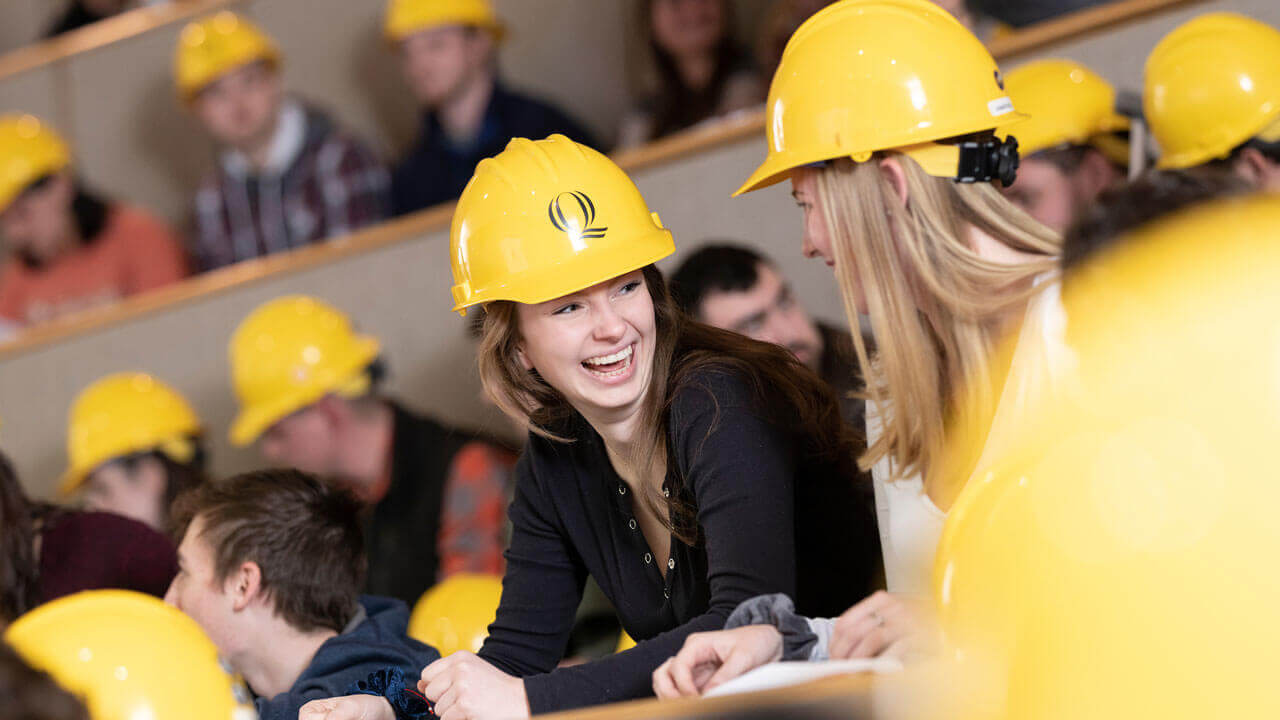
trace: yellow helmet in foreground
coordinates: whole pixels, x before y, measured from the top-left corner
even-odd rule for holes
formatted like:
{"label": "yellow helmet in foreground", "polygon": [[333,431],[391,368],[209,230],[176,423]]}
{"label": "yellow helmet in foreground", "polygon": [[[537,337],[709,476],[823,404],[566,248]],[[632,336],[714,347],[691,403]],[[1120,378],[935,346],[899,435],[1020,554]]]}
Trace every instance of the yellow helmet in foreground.
{"label": "yellow helmet in foreground", "polygon": [[1209,13],[1198,17],[1173,30],[1158,43],[1146,61],[1144,83],[1144,113],[1161,153],[1157,165],[1161,169],[1191,167],[1228,156],[1234,149],[1256,136],[1271,142],[1280,141],[1280,30],[1245,16],[1228,13]]}
{"label": "yellow helmet in foreground", "polygon": [[928,0],[839,0],[812,16],[791,36],[771,84],[766,109],[767,158],[735,194],[763,188],[785,179],[790,171],[809,164],[846,157],[862,163],[878,151],[895,150],[910,156],[932,175],[970,181],[1007,177],[1010,182],[1017,163],[1016,143],[940,144],[936,141],[997,129],[1021,118],[1004,89],[998,66],[985,46],[950,14]]}
{"label": "yellow helmet in foreground", "polygon": [[183,100],[189,101],[207,86],[231,71],[254,62],[265,61],[278,66],[282,58],[275,42],[253,23],[230,11],[223,11],[216,14],[190,23],[182,30],[175,54],[174,67],[176,85]]}
{"label": "yellow helmet in foreground", "polygon": [[[1006,88],[1020,112],[1030,117],[1015,127],[1021,157],[1062,145],[1096,145],[1110,139],[1110,134],[1129,129],[1129,119],[1116,112],[1116,91],[1110,84],[1087,67],[1070,60],[1040,60],[1023,65],[1010,71],[1006,77]],[[1127,165],[1127,148],[1121,147],[1113,154],[1108,147],[1099,147],[1111,159]]]}
{"label": "yellow helmet in foreground", "polygon": [[143,373],[120,373],[100,379],[82,391],[73,404],[68,422],[67,447],[69,466],[60,489],[63,494],[73,492],[96,467],[110,460],[143,451],[156,450],[181,463],[189,462],[197,450],[191,438],[201,432],[200,422],[189,404],[179,393],[153,376]]}
{"label": "yellow helmet in foreground", "polygon": [[229,348],[232,383],[241,408],[230,429],[230,440],[237,446],[249,445],[273,424],[331,394],[357,396],[369,391],[370,379],[367,370],[380,354],[380,344],[376,338],[355,334],[348,316],[321,300],[306,296],[287,296],[264,303],[242,321],[233,334]]}
{"label": "yellow helmet in foreground", "polygon": [[129,591],[101,590],[66,596],[32,610],[13,623],[3,637],[30,665],[48,673],[62,686],[84,700],[94,720],[182,719],[187,720],[251,720],[256,717],[246,689],[221,667],[216,648],[193,619],[153,597]]}
{"label": "yellow helmet in foreground", "polygon": [[499,38],[504,34],[504,29],[489,0],[390,0],[387,6],[384,21],[384,31],[387,37],[394,41],[399,41],[415,33],[447,25],[461,25],[481,28]]}
{"label": "yellow helmet in foreground", "polygon": [[408,635],[434,647],[444,656],[460,650],[478,652],[487,636],[488,626],[494,621],[502,593],[502,577],[494,575],[459,573],[448,577],[427,591],[414,606],[409,622]]}
{"label": "yellow helmet in foreground", "polygon": [[613,161],[597,151],[559,134],[543,140],[513,139],[501,154],[481,161],[457,204],[451,230],[454,311],[465,313],[465,308],[498,299],[534,304],[560,297],[652,264],[674,252],[673,238],[649,208],[633,182]]}
{"label": "yellow helmet in foreground", "polygon": [[58,133],[32,115],[0,115],[0,211],[6,209],[21,193],[38,180],[60,171],[70,165],[71,157],[67,145]]}
{"label": "yellow helmet in foreground", "polygon": [[1280,581],[1270,566],[1280,535],[1273,511],[1280,503],[1273,449],[1280,427],[1280,245],[1280,196],[1231,200],[1188,212],[1134,234],[1071,277],[1064,298],[1077,370],[1061,384],[1062,391],[1024,426],[1018,448],[970,481],[947,516],[935,576],[940,612],[958,664],[984,670],[995,705],[952,716],[968,718],[1134,718],[1275,717],[1280,715],[1280,693],[1271,662],[1280,643]]}

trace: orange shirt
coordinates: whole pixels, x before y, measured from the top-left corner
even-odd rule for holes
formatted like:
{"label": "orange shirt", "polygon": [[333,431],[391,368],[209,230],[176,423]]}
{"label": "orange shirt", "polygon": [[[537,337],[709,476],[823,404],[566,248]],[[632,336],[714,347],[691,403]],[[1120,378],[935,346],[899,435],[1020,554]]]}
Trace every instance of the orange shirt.
{"label": "orange shirt", "polygon": [[25,325],[40,323],[65,314],[104,304],[179,280],[188,274],[188,263],[185,252],[173,232],[161,221],[138,209],[121,205],[113,205],[105,226],[93,243],[63,254],[47,266],[33,270],[14,258],[8,261],[0,274],[0,317]]}

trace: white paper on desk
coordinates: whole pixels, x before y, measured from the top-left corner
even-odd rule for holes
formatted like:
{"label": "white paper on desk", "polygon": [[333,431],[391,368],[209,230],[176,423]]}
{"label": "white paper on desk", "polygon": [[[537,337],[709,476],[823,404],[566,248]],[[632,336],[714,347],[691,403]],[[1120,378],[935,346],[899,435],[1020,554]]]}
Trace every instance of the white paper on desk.
{"label": "white paper on desk", "polygon": [[834,660],[811,662],[790,661],[770,663],[748,672],[706,693],[703,697],[710,697],[759,691],[800,684],[834,675],[853,674],[868,672],[889,673],[901,671],[902,665],[898,660],[889,658]]}

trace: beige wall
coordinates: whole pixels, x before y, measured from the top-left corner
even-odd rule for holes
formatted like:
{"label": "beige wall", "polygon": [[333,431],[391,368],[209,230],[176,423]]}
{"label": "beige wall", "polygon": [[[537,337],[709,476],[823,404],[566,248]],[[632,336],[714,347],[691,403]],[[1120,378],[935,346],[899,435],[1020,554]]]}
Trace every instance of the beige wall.
{"label": "beige wall", "polygon": [[65,0],[1,0],[0,5],[0,54],[38,41],[67,4]]}

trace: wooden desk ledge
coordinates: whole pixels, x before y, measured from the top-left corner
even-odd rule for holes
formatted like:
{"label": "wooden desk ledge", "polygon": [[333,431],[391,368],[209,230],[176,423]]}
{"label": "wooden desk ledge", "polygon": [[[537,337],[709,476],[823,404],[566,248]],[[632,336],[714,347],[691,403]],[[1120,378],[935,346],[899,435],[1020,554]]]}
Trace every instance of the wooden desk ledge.
{"label": "wooden desk ledge", "polygon": [[[49,64],[56,63],[82,53],[86,53],[116,42],[134,37],[170,24],[180,22],[227,7],[240,4],[247,0],[172,0],[165,3],[136,8],[76,30],[14,50],[0,56],[0,80]],[[40,0],[47,3],[53,0]]]}
{"label": "wooden desk ledge", "polygon": [[867,720],[875,717],[873,698],[875,687],[885,678],[872,673],[860,673],[852,675],[833,676],[798,685],[757,692],[709,698],[694,698],[674,700],[639,700],[538,716],[546,720],[637,720],[655,718],[674,720],[717,717],[767,717],[846,718],[850,720]]}

